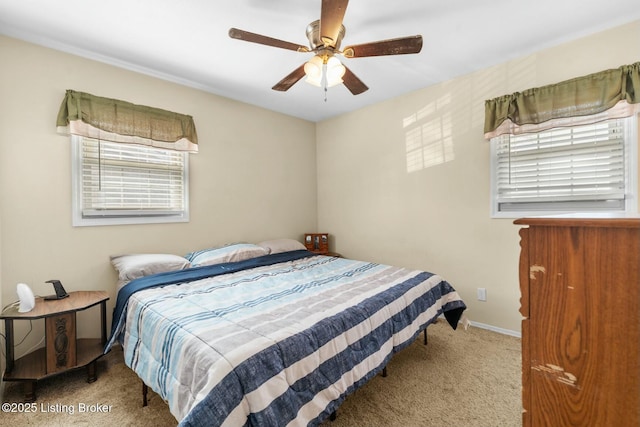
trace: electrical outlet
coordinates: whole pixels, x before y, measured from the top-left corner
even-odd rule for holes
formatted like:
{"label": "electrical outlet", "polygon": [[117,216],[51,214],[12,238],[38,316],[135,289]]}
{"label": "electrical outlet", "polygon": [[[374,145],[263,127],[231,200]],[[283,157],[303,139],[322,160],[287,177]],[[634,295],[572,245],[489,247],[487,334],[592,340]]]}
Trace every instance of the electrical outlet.
{"label": "electrical outlet", "polygon": [[487,299],[486,288],[477,288],[477,299],[480,301],[487,301]]}

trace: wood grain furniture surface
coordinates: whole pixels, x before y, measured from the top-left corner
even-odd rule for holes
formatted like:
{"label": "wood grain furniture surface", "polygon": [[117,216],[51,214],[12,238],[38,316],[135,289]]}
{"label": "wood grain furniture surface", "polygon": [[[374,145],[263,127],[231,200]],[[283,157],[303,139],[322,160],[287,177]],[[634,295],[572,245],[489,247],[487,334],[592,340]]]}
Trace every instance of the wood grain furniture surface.
{"label": "wood grain furniture surface", "polygon": [[521,247],[519,275],[521,293],[522,339],[523,427],[602,426],[640,426],[640,218],[609,219],[527,218],[514,221],[520,226]]}
{"label": "wood grain furniture surface", "polygon": [[[69,297],[58,300],[45,300],[39,297],[33,310],[23,313],[18,312],[18,307],[11,307],[0,313],[0,319],[4,319],[6,336],[6,352],[7,362],[3,380],[8,381],[23,381],[25,385],[25,400],[29,402],[35,401],[35,385],[38,380],[65,372],[72,369],[88,366],[88,382],[96,381],[96,360],[103,355],[103,350],[106,343],[106,302],[109,298],[105,291],[78,291],[69,293]],[[18,320],[45,320],[45,347],[36,350],[16,360],[14,356],[14,340],[13,321]],[[76,313],[92,307],[100,304],[101,339],[76,338]]]}

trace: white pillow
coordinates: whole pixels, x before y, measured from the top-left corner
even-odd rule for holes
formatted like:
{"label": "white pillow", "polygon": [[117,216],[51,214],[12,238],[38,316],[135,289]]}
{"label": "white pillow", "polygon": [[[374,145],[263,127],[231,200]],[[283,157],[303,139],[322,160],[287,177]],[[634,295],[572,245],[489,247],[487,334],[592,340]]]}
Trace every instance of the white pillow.
{"label": "white pillow", "polygon": [[185,258],[190,261],[193,267],[217,264],[228,262],[237,262],[260,256],[267,255],[268,251],[264,248],[257,245],[246,243],[235,243],[220,247],[204,249],[187,254]]}
{"label": "white pillow", "polygon": [[118,273],[119,278],[117,286],[118,290],[131,281],[138,278],[158,273],[179,270],[190,267],[190,261],[178,255],[166,254],[127,254],[129,255],[110,256],[111,262]]}
{"label": "white pillow", "polygon": [[306,250],[306,247],[300,242],[296,240],[292,239],[282,238],[284,239],[277,239],[265,241],[258,243],[258,245],[266,249],[269,254],[274,254],[284,252],[299,250]]}

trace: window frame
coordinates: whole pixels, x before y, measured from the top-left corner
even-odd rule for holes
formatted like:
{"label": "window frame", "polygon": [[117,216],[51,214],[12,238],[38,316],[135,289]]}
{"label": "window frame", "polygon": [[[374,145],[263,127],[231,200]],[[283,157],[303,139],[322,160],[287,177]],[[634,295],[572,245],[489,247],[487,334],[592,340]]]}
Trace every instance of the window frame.
{"label": "window frame", "polygon": [[634,115],[624,119],[625,179],[625,196],[623,209],[607,209],[605,204],[601,207],[595,208],[588,203],[582,205],[578,202],[556,202],[557,209],[529,209],[525,206],[516,210],[501,211],[498,202],[498,191],[497,164],[498,166],[497,142],[493,137],[490,141],[490,210],[491,218],[515,218],[560,215],[571,216],[583,216],[587,214],[600,215],[604,214],[621,215],[635,215],[638,211],[638,131],[639,119]]}
{"label": "window frame", "polygon": [[[190,218],[189,209],[189,153],[185,152],[180,153],[183,157],[184,161],[183,168],[183,210],[179,213],[155,214],[150,211],[139,210],[137,211],[126,211],[122,214],[100,215],[93,215],[87,216],[83,215],[82,174],[83,162],[82,149],[82,141],[84,137],[77,135],[71,135],[71,157],[72,205],[72,227],[93,226],[171,223],[189,222]],[[150,149],[158,149],[153,147],[144,147]]]}

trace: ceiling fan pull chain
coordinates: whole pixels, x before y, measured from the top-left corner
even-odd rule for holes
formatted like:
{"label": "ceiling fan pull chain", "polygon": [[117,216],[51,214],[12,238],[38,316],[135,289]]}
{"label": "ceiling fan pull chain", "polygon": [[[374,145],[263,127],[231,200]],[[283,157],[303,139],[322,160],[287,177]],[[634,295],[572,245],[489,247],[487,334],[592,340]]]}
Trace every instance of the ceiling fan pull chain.
{"label": "ceiling fan pull chain", "polygon": [[327,66],[325,62],[322,67],[322,79],[324,91],[324,101],[326,104],[327,100],[328,85],[327,74]]}

